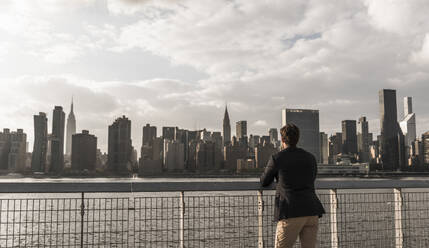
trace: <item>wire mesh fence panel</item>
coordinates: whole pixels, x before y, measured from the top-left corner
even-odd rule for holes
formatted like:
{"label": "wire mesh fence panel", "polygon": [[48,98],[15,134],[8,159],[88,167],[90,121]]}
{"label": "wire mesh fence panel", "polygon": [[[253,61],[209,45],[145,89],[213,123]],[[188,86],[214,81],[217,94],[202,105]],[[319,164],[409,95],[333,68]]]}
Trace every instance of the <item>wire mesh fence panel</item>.
{"label": "wire mesh fence panel", "polygon": [[429,193],[413,192],[402,193],[403,198],[402,213],[403,223],[404,243],[403,247],[429,247],[429,208],[428,204],[429,202]]}
{"label": "wire mesh fence panel", "polygon": [[85,198],[84,203],[83,236],[83,243],[84,247],[130,247],[129,236],[130,227],[129,229],[130,221],[129,198],[123,197],[117,197],[113,198]]}
{"label": "wire mesh fence panel", "polygon": [[81,200],[78,198],[44,198],[36,199],[0,199],[0,247],[73,247],[80,246],[80,208]]}
{"label": "wire mesh fence panel", "polygon": [[179,197],[139,197],[134,199],[134,221],[133,225],[134,233],[134,240],[133,245],[136,247],[178,247],[179,243],[179,223],[180,219],[179,212],[180,208]]}
{"label": "wire mesh fence panel", "polygon": [[393,193],[357,193],[343,192],[338,194],[338,211],[337,209],[339,247],[395,247],[395,233],[394,210],[394,200]]}
{"label": "wire mesh fence panel", "polygon": [[198,196],[189,196],[185,197],[185,207],[186,205],[184,234],[185,238],[185,247],[256,247],[258,242],[258,200],[256,194],[250,195],[246,194],[236,195]]}

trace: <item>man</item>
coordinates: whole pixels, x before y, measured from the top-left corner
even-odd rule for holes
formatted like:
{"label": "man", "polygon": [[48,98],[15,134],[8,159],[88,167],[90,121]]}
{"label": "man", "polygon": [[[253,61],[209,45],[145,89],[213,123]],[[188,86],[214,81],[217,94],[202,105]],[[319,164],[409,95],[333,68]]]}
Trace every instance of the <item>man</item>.
{"label": "man", "polygon": [[298,127],[292,124],[288,124],[280,130],[283,150],[272,156],[269,161],[261,178],[261,183],[263,187],[267,187],[276,179],[277,182],[276,189],[274,219],[278,221],[277,225],[275,245],[276,248],[286,248],[293,247],[299,235],[302,248],[312,248],[316,247],[318,226],[318,218],[322,216],[325,212],[323,207],[315,192],[314,183],[317,172],[317,163],[315,157],[308,152],[296,146],[299,140],[299,131]]}

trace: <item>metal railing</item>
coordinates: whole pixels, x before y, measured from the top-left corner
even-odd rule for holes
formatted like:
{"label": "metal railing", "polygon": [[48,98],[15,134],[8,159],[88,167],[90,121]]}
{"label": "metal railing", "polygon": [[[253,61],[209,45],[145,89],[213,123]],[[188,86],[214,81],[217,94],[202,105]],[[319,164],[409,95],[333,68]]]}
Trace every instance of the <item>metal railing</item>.
{"label": "metal railing", "polygon": [[[273,221],[274,191],[270,189],[262,191],[256,180],[221,181],[208,179],[199,180],[172,180],[164,182],[154,180],[133,182],[51,183],[53,182],[14,183],[0,182],[0,247],[259,247],[274,247],[275,224]],[[429,180],[378,180],[374,179],[342,180],[329,179],[317,181],[318,194],[327,212],[320,220],[319,229],[319,247],[429,247]]]}

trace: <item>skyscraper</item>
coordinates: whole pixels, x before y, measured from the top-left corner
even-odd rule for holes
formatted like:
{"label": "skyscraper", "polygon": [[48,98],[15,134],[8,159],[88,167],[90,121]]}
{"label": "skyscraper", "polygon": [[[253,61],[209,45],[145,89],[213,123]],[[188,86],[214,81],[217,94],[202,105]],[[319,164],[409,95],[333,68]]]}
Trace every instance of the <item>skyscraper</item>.
{"label": "skyscraper", "polygon": [[422,161],[425,166],[428,166],[429,164],[429,132],[424,132],[426,133],[422,134],[422,149],[421,153]]}
{"label": "skyscraper", "polygon": [[71,155],[72,145],[72,135],[76,133],[76,121],[73,109],[74,105],[73,102],[73,98],[71,104],[71,109],[67,119],[66,134],[66,153],[67,155]]}
{"label": "skyscraper", "polygon": [[51,155],[50,172],[58,173],[62,171],[64,167],[64,136],[65,118],[65,114],[61,106],[55,106],[53,113],[52,135],[51,148]]}
{"label": "skyscraper", "polygon": [[10,129],[4,127],[3,132],[0,132],[0,170],[2,170],[6,171],[8,168],[8,159],[11,143],[10,144],[11,136]]}
{"label": "skyscraper", "polygon": [[31,166],[33,172],[45,172],[46,163],[47,159],[48,132],[47,121],[48,121],[45,113],[41,112],[40,111],[39,115],[34,115],[34,143],[32,157]]}
{"label": "skyscraper", "polygon": [[400,168],[400,154],[402,149],[400,147],[400,130],[398,130],[397,114],[396,95],[396,91],[389,89],[384,89],[379,91],[380,122],[381,130],[380,150],[381,158],[382,165],[384,170],[396,170]]}
{"label": "skyscraper", "polygon": [[231,141],[231,129],[229,116],[228,111],[226,106],[225,109],[225,110],[223,122],[223,144],[226,145],[230,143]]}
{"label": "skyscraper", "polygon": [[24,133],[23,129],[17,129],[17,131],[16,132],[12,132],[11,141],[11,146],[9,154],[8,162],[9,162],[8,166],[8,170],[11,172],[21,172],[25,171],[26,167],[27,153],[27,137],[26,133]]}
{"label": "skyscraper", "polygon": [[291,123],[295,124],[300,130],[300,137],[299,141],[298,146],[304,149],[313,154],[318,162],[320,162],[320,145],[319,141],[320,137],[319,128],[319,110],[294,109],[282,109],[282,126]]}
{"label": "skyscraper", "polygon": [[275,147],[278,141],[278,132],[277,128],[270,128],[269,130],[269,134],[271,143],[275,145]]}
{"label": "skyscraper", "polygon": [[356,121],[354,120],[345,120],[343,121],[342,122],[342,153],[345,154],[351,154],[349,155],[357,154],[357,142],[356,125]]}
{"label": "skyscraper", "polygon": [[184,144],[180,142],[174,140],[164,139],[164,168],[169,171],[180,171],[184,169]]}
{"label": "skyscraper", "polygon": [[216,150],[215,143],[211,141],[202,141],[202,140],[197,143],[196,150],[196,168],[199,170],[211,170],[215,169],[216,165],[215,164],[215,158]]}
{"label": "skyscraper", "polygon": [[247,137],[247,121],[241,120],[243,121],[237,121],[236,124],[236,135],[239,140],[244,138]]}
{"label": "skyscraper", "polygon": [[320,132],[320,151],[321,156],[320,158],[320,162],[324,164],[329,164],[329,149],[328,136],[326,133],[322,132]]}
{"label": "skyscraper", "polygon": [[413,114],[412,102],[412,98],[410,97],[405,97],[404,100],[404,117],[402,121],[400,122],[400,126],[404,136],[405,136],[405,144],[407,147],[411,147],[412,143],[416,140],[417,135],[416,134],[416,116],[414,112]]}
{"label": "skyscraper", "polygon": [[84,130],[79,134],[74,134],[72,137],[72,144],[71,165],[71,169],[79,171],[85,170],[93,171],[96,169],[97,153],[97,137],[93,135],[89,134],[88,130]]}
{"label": "skyscraper", "polygon": [[142,146],[146,145],[151,146],[153,142],[157,135],[157,130],[156,126],[151,126],[150,124],[146,124],[143,128]]}
{"label": "skyscraper", "polygon": [[132,156],[133,150],[131,136],[131,121],[124,116],[120,118],[117,118],[113,124],[109,126],[108,135],[108,169],[117,173],[122,174],[126,173],[130,171],[132,167]]}
{"label": "skyscraper", "polygon": [[372,138],[370,140],[371,134],[370,136],[369,131],[368,122],[365,116],[359,118],[358,125],[358,137],[357,135],[358,143],[358,150],[359,158],[360,162],[369,162],[370,152],[369,147],[370,149],[370,141],[372,142]]}
{"label": "skyscraper", "polygon": [[8,129],[4,129],[3,133],[0,131],[0,170],[4,170],[10,172],[21,172],[25,170],[26,154],[26,148],[27,142],[26,135],[23,131],[23,129],[19,129],[15,132],[12,132]]}
{"label": "skyscraper", "polygon": [[163,139],[174,140],[175,134],[175,127],[163,127],[162,132]]}

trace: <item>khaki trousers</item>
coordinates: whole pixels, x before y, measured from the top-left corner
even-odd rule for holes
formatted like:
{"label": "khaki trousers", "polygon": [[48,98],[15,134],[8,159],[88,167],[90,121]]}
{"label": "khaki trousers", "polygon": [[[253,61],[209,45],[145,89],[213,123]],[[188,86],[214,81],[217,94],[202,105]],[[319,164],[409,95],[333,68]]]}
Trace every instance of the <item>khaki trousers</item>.
{"label": "khaki trousers", "polygon": [[318,216],[308,216],[306,217],[301,217],[284,219],[279,221],[277,225],[275,244],[275,248],[292,248],[296,241],[299,235],[302,248],[315,248],[317,243],[318,221]]}

